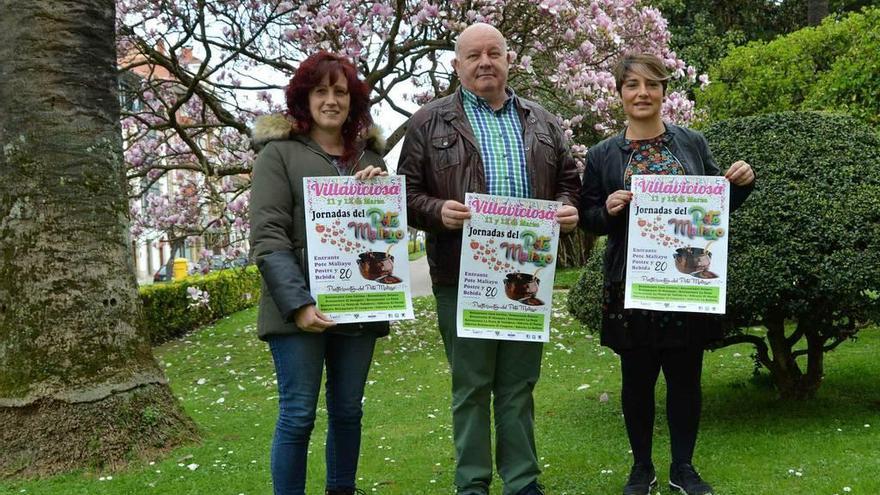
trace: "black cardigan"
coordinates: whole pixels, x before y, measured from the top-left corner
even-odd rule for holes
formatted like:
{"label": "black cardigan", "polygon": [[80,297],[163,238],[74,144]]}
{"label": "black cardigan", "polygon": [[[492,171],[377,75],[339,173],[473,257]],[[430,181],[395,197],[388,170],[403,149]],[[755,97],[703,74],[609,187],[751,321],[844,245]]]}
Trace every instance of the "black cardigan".
{"label": "black cardigan", "polygon": [[[599,235],[608,235],[604,257],[604,275],[607,282],[619,282],[624,281],[629,211],[628,206],[618,216],[609,216],[604,203],[608,196],[615,191],[625,189],[624,174],[632,151],[625,142],[625,131],[606,139],[589,149],[580,193],[579,212],[579,226],[586,231]],[[669,139],[666,145],[683,166],[687,175],[717,176],[721,173],[709,150],[706,138],[699,132],[667,123],[666,127]],[[731,186],[731,212],[739,207],[753,190],[754,182],[748,186]]]}

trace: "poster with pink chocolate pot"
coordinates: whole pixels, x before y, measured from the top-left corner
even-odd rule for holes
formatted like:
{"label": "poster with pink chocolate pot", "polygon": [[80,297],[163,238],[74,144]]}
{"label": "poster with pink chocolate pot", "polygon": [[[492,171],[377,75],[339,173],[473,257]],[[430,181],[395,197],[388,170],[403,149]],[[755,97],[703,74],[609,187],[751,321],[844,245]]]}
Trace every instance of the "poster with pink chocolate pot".
{"label": "poster with pink chocolate pot", "polygon": [[459,337],[548,342],[559,231],[555,213],[562,204],[558,202],[468,193],[464,201],[471,211],[471,219],[464,223],[457,312],[457,333]]}
{"label": "poster with pink chocolate pot", "polygon": [[624,307],[637,309],[724,314],[726,306],[727,276],[727,263],[730,186],[726,178],[713,176],[677,176],[644,175],[631,177],[633,197],[629,210],[625,296]]}
{"label": "poster with pink chocolate pot", "polygon": [[388,176],[363,181],[348,177],[312,177],[303,179],[307,244],[307,263],[311,294],[320,310],[338,323],[385,321],[414,318],[412,304],[407,239],[407,224],[404,180],[402,176]]}

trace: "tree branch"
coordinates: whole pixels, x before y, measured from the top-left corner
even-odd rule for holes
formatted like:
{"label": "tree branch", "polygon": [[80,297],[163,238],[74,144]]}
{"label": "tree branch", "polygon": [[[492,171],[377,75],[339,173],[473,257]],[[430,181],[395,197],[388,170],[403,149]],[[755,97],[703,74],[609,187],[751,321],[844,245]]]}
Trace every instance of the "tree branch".
{"label": "tree branch", "polygon": [[[833,350],[848,339],[846,336],[836,336],[832,342],[822,347],[822,352],[824,353],[829,352]],[[800,356],[806,355],[809,353],[809,349],[801,349],[792,353],[792,357],[796,358]]]}
{"label": "tree branch", "polygon": [[770,370],[773,363],[769,353],[769,348],[764,338],[754,335],[743,333],[737,334],[725,337],[722,341],[722,347],[743,343],[751,344],[754,346],[759,363]]}

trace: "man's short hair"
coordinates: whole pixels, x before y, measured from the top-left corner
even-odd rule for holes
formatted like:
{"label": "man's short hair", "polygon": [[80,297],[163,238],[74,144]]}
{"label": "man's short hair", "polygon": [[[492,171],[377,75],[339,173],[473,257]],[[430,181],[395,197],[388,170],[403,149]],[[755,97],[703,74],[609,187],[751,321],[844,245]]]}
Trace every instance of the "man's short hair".
{"label": "man's short hair", "polygon": [[654,55],[642,53],[627,54],[618,61],[613,71],[617,92],[620,94],[626,75],[631,72],[644,77],[649,80],[661,82],[664,94],[666,93],[668,82],[671,76],[665,65],[661,59]]}

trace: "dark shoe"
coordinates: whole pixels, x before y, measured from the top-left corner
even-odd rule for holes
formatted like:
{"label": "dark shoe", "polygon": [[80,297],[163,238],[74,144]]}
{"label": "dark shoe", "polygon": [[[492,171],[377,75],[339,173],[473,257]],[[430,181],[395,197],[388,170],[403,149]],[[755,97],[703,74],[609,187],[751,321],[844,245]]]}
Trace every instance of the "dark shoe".
{"label": "dark shoe", "polygon": [[366,495],[366,492],[360,489],[354,488],[345,488],[341,489],[329,489],[325,490],[325,495]]}
{"label": "dark shoe", "polygon": [[712,495],[713,491],[712,487],[702,479],[692,464],[673,464],[670,468],[670,474],[669,485],[671,489],[677,490],[686,495]]}
{"label": "dark shoe", "polygon": [[650,495],[652,488],[657,484],[657,478],[653,464],[633,464],[627,483],[624,487],[623,491],[623,495]]}
{"label": "dark shoe", "polygon": [[542,486],[535,481],[531,483],[517,493],[517,495],[545,495],[545,493]]}

